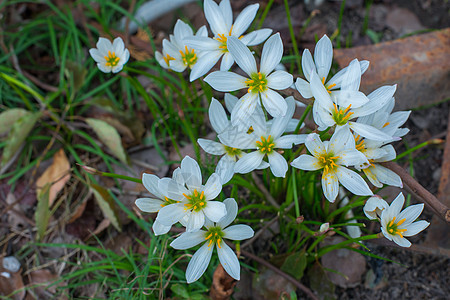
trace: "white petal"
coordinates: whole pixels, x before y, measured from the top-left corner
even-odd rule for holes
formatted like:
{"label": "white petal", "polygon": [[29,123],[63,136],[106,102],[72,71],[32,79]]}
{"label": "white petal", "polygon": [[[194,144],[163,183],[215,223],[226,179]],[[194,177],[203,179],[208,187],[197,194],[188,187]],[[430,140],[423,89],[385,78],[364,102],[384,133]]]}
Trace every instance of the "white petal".
{"label": "white petal", "polygon": [[222,244],[221,242],[221,247],[217,247],[218,254],[219,260],[226,272],[232,277],[237,280],[240,280],[240,267],[238,259],[236,255],[230,247],[224,242]]}
{"label": "white petal", "polygon": [[225,92],[235,91],[246,87],[246,78],[242,76],[232,72],[217,71],[211,73],[206,77],[205,77],[204,81],[211,85],[214,89],[218,91]]}
{"label": "white petal", "polygon": [[272,152],[272,153],[268,155],[269,165],[270,163],[270,168],[272,172],[275,177],[282,177],[284,178],[288,169],[288,165],[285,158],[282,155],[275,151]]}
{"label": "white petal", "polygon": [[367,201],[363,209],[364,212],[367,217],[368,218],[372,220],[377,219],[377,213],[382,212],[383,210],[388,208],[389,206],[385,200],[380,197],[376,195],[371,197],[367,200]]}
{"label": "white petal", "polygon": [[411,245],[411,241],[410,243],[407,239],[403,238],[402,238],[398,235],[393,235],[392,238],[393,241],[397,244],[402,247],[410,247]]}
{"label": "white petal", "polygon": [[231,27],[233,23],[233,15],[231,7],[230,2],[229,0],[223,0],[219,3],[219,7],[222,12],[224,19],[227,28],[231,28]]}
{"label": "white petal", "polygon": [[186,227],[186,232],[195,232],[199,230],[204,224],[205,220],[205,215],[203,211],[197,212],[193,211],[189,214],[189,218]]}
{"label": "white petal", "polygon": [[364,163],[368,161],[367,160],[365,156],[360,152],[355,149],[348,149],[343,151],[338,154],[339,158],[336,160],[336,164],[340,165],[349,166],[356,166]]}
{"label": "white petal", "polygon": [[163,197],[159,189],[158,184],[160,179],[155,175],[151,174],[144,173],[142,177],[142,182],[145,188],[152,194],[157,197],[161,199],[163,199]]}
{"label": "white petal", "polygon": [[396,174],[396,173],[389,169],[377,164],[376,164],[371,168],[372,172],[380,182],[387,185],[394,186],[402,188],[403,186],[402,181],[399,175]]}
{"label": "white petal", "polygon": [[344,125],[345,126],[337,126],[335,131],[330,140],[328,146],[328,152],[332,152],[334,157],[336,155],[348,148],[353,149],[355,149],[354,138],[348,126]]}
{"label": "white petal", "polygon": [[326,150],[325,147],[318,134],[314,133],[308,135],[306,139],[305,144],[308,150],[313,156],[318,157],[324,154],[326,154]]}
{"label": "white petal", "polygon": [[156,236],[166,234],[170,230],[172,226],[168,226],[164,225],[161,223],[155,220],[152,227],[153,231]]}
{"label": "white petal", "polygon": [[113,70],[111,69],[113,68],[105,66],[103,63],[97,63],[97,66],[100,70],[101,71],[105,73],[109,73]]}
{"label": "white petal", "polygon": [[264,156],[260,151],[255,151],[246,155],[242,158],[237,161],[235,165],[235,173],[248,173],[252,171],[257,168],[260,164]]}
{"label": "white petal", "polygon": [[193,35],[193,31],[191,27],[180,19],[178,19],[174,27],[174,34],[175,38],[181,41],[186,37],[194,36]]}
{"label": "white petal", "polygon": [[329,38],[325,34],[317,43],[315,48],[314,57],[315,64],[317,68],[317,72],[320,78],[324,78],[327,79],[328,74],[330,70],[333,56],[333,49],[332,44]]}
{"label": "white petal", "polygon": [[228,71],[234,63],[234,60],[232,56],[229,52],[228,52],[223,55],[220,67],[220,71]]}
{"label": "white petal", "polygon": [[[203,274],[207,268],[209,264],[214,247],[208,247],[208,244],[205,243],[199,250],[197,250],[191,259],[186,270],[186,277],[187,283],[191,283],[197,281]],[[208,1],[213,1],[211,0],[205,0]]]}
{"label": "white petal", "polygon": [[217,226],[220,226],[222,229],[226,227],[234,221],[237,215],[238,209],[238,207],[236,201],[232,198],[226,198],[223,203],[225,204],[226,210],[226,215],[221,219],[217,222]]}
{"label": "white petal", "polygon": [[207,205],[206,206],[203,210],[204,213],[208,219],[214,222],[217,222],[225,216],[227,212],[226,209],[225,204],[221,202],[217,201],[207,201]]}
{"label": "white petal", "polygon": [[235,158],[228,155],[224,155],[219,161],[216,167],[216,168],[215,172],[220,176],[222,185],[226,184],[230,181],[234,174],[234,166],[236,162]]}
{"label": "white petal", "polygon": [[200,168],[197,162],[193,159],[188,156],[186,156],[181,162],[181,168],[184,179],[186,184],[189,188],[196,189],[200,188],[202,184],[202,176]]}
{"label": "white petal", "polygon": [[[230,123],[228,119],[225,111],[222,105],[214,98],[212,98],[211,103],[209,109],[209,117],[211,125],[218,135],[222,132],[228,127]],[[226,96],[225,99],[227,98]]]}
{"label": "white petal", "polygon": [[292,85],[293,81],[293,76],[285,71],[283,71],[279,70],[274,72],[270,75],[267,77],[268,87],[272,89],[279,90],[287,89],[288,88]]}
{"label": "white petal", "polygon": [[322,179],[321,181],[324,194],[327,200],[333,203],[335,200],[338,194],[339,190],[339,184],[337,176],[332,172],[328,172],[325,176],[325,174],[322,175]]}
{"label": "white petal", "polygon": [[112,48],[112,44],[109,39],[101,37],[100,37],[96,45],[97,48],[102,56],[105,56],[109,53],[107,52],[113,50]]}
{"label": "white petal", "polygon": [[298,157],[294,160],[292,161],[291,165],[294,167],[299,169],[312,171],[317,170],[322,168],[322,167],[318,159],[310,155],[304,154]]}
{"label": "white petal", "polygon": [[248,239],[254,236],[254,232],[252,228],[250,226],[246,225],[238,224],[239,225],[234,225],[227,228],[222,231],[225,233],[224,238],[226,238],[232,240],[236,240],[240,241],[241,240]]}
{"label": "white petal", "polygon": [[363,106],[359,108],[352,110],[354,113],[353,117],[365,116],[373,113],[377,111],[387,104],[390,101],[396,90],[396,85],[391,86],[383,86],[374,91],[368,95],[369,102]]}
{"label": "white petal", "polygon": [[[273,71],[276,66],[280,63],[283,53],[283,45],[279,32],[270,37],[264,44],[261,56],[260,71],[263,74],[268,74]],[[292,85],[292,79],[291,82]]]}
{"label": "white petal", "polygon": [[215,199],[220,193],[222,189],[221,179],[219,175],[215,173],[213,173],[208,179],[205,185],[204,189],[204,193],[206,200],[208,200]]}
{"label": "white petal", "polygon": [[386,222],[390,222],[393,218],[395,216],[397,218],[404,204],[405,198],[404,200],[404,195],[401,193],[399,193],[399,194],[393,201],[390,205],[389,209],[385,210],[382,215],[382,219],[388,221]]}
{"label": "white petal", "polygon": [[170,226],[176,223],[181,219],[183,218],[186,213],[184,209],[184,205],[182,204],[171,204],[161,208],[156,219],[157,221],[166,226]]}
{"label": "white petal", "polygon": [[[345,108],[351,105],[352,111],[364,105],[369,102],[369,98],[363,93],[358,91],[346,90],[341,90],[339,91],[334,91],[332,95],[335,97],[336,101],[335,101],[338,105],[339,106]],[[350,118],[352,119],[355,117],[353,116]]]}
{"label": "white petal", "polygon": [[91,48],[89,51],[90,54],[94,60],[98,63],[106,63],[106,59],[102,55],[99,50],[95,48]]}
{"label": "white petal", "polygon": [[238,97],[234,96],[229,93],[226,93],[224,98],[225,102],[226,109],[231,113],[233,110],[239,99]]}
{"label": "white petal", "polygon": [[375,186],[379,188],[381,188],[383,185],[378,179],[372,171],[373,171],[373,167],[371,166],[367,168],[364,168],[363,170],[364,174],[365,174],[371,183]]}
{"label": "white petal", "polygon": [[199,58],[193,67],[190,74],[190,80],[191,82],[197,79],[207,73],[215,65],[222,55],[223,53],[220,51],[208,51],[203,55]]}
{"label": "white petal", "polygon": [[204,151],[210,154],[215,155],[221,155],[225,154],[225,152],[224,145],[223,145],[220,143],[214,141],[203,139],[201,139],[201,138],[197,140],[198,143]]}
{"label": "white petal", "polygon": [[[167,178],[163,178],[159,180],[158,187],[162,194],[170,199],[177,201],[180,201],[184,199],[183,193],[187,193],[188,192],[184,186],[185,181],[183,173],[181,170],[177,172],[177,174],[174,173],[174,179]],[[177,176],[176,178],[175,176],[176,174]]]}
{"label": "white petal", "polygon": [[341,84],[341,90],[349,90],[358,91],[359,89],[360,84],[361,80],[361,71],[359,62],[356,58],[350,62],[350,63],[345,74],[343,76]]}
{"label": "white petal", "polygon": [[245,45],[249,46],[253,46],[258,45],[263,42],[271,35],[272,31],[272,29],[261,29],[250,32],[250,33],[245,35],[241,40]]}
{"label": "white petal", "polygon": [[359,135],[368,139],[374,140],[377,141],[383,141],[381,142],[393,140],[392,139],[392,137],[384,133],[378,129],[372,126],[360,123],[354,122],[350,122],[348,123],[350,127],[353,131],[354,131]]}
{"label": "white petal", "polygon": [[229,29],[227,28],[227,24],[224,17],[222,12],[218,5],[212,0],[205,0],[204,3],[204,10],[205,16],[209,24],[211,29],[215,35],[220,34],[228,33]]}
{"label": "white petal", "polygon": [[[403,236],[411,236],[415,235],[419,233],[428,227],[430,224],[429,222],[422,220],[413,223],[406,227],[407,231],[403,233]],[[402,227],[401,225],[400,227]]]}
{"label": "white petal", "polygon": [[239,100],[233,109],[231,113],[231,121],[234,127],[235,126],[239,125],[239,123],[245,123],[245,120],[248,120],[255,110],[256,106],[258,103],[258,94],[251,93],[247,93]]}
{"label": "white petal", "polygon": [[340,183],[347,189],[354,194],[359,195],[374,195],[370,189],[367,184],[362,177],[355,172],[344,167],[338,166],[336,169],[336,174]]}
{"label": "white petal", "polygon": [[157,212],[162,208],[162,204],[165,202],[158,199],[146,198],[137,198],[135,202],[136,206],[142,211],[152,213]]}
{"label": "white petal", "polygon": [[305,134],[301,134],[297,135],[286,135],[279,138],[275,140],[276,148],[287,149],[289,149],[293,147],[293,145],[297,145],[300,144],[305,143],[307,135]]}
{"label": "white petal", "polygon": [[189,47],[194,49],[198,51],[209,51],[220,50],[219,46],[221,45],[220,42],[214,39],[208,37],[198,36],[190,36],[190,37],[183,39],[183,43]]}
{"label": "white petal", "polygon": [[316,102],[322,107],[328,111],[330,112],[335,109],[334,108],[330,95],[319,78],[317,74],[313,71],[311,74],[310,79],[310,85],[311,91],[314,97]]}
{"label": "white petal", "polygon": [[271,116],[276,117],[281,117],[285,115],[287,111],[287,104],[285,100],[281,95],[274,91],[270,89],[267,90],[267,91],[260,93],[262,102],[264,107]]}
{"label": "white petal", "polygon": [[277,140],[286,130],[287,126],[293,115],[295,111],[295,101],[293,97],[289,97],[285,99],[287,106],[287,107],[285,115],[281,117],[277,117],[272,120],[270,130],[270,135],[271,135],[273,139]]}
{"label": "white petal", "polygon": [[204,25],[200,27],[197,31],[196,36],[203,37],[207,37],[208,35],[208,31],[206,25]]}
{"label": "white petal", "polygon": [[255,17],[259,7],[259,4],[255,4],[247,6],[240,14],[239,14],[234,23],[232,28],[231,35],[238,37],[239,37],[246,31],[253,21]]}
{"label": "white petal", "polygon": [[312,71],[316,71],[316,67],[313,60],[312,56],[309,50],[307,49],[306,48],[303,52],[302,59],[302,70],[305,77],[309,82],[310,80],[310,75]]}
{"label": "white petal", "polygon": [[308,99],[313,97],[313,94],[312,94],[309,82],[301,78],[297,78],[296,82],[295,83],[296,89],[299,91],[303,98]]}
{"label": "white petal", "polygon": [[236,62],[242,70],[250,76],[255,73],[257,73],[256,61],[252,54],[245,44],[243,43],[237,38],[231,35],[227,40],[227,48],[233,57]]}
{"label": "white petal", "polygon": [[406,208],[398,215],[397,220],[398,221],[403,220],[401,219],[406,219],[402,225],[400,225],[400,228],[405,227],[413,222],[419,217],[422,212],[424,208],[424,204],[422,202],[421,204],[411,205]]}
{"label": "white petal", "polygon": [[178,250],[183,250],[191,248],[205,241],[205,236],[206,232],[202,230],[195,232],[186,232],[182,234],[171,243],[170,246]]}

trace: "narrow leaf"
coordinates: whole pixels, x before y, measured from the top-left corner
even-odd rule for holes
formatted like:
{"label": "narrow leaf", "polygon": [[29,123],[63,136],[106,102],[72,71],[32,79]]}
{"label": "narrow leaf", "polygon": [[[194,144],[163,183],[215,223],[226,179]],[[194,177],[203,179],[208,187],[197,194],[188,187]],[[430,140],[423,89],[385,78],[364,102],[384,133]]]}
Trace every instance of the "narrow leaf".
{"label": "narrow leaf", "polygon": [[48,224],[50,217],[49,199],[50,189],[50,184],[46,184],[42,189],[38,196],[38,201],[36,210],[35,214],[35,218],[38,236],[37,241],[41,241],[45,234]]}
{"label": "narrow leaf", "polygon": [[106,189],[96,184],[93,184],[90,186],[97,202],[105,217],[109,219],[115,228],[119,231],[121,231],[120,223],[118,218],[118,214],[113,200],[110,195]]}
{"label": "narrow leaf", "polygon": [[305,252],[297,252],[287,257],[281,268],[281,270],[291,275],[298,280],[299,280],[303,277],[304,271],[307,265],[307,261],[306,257]]}
{"label": "narrow leaf", "polygon": [[12,127],[14,123],[22,117],[30,113],[27,110],[19,108],[13,108],[11,109],[5,110],[4,112],[0,113],[0,134],[2,134],[8,132]]}
{"label": "narrow leaf", "polygon": [[127,156],[123,147],[122,144],[121,138],[117,131],[114,127],[103,121],[96,119],[89,118],[85,120],[92,128],[95,132],[99,138],[110,150],[116,157],[124,163],[127,164]]}

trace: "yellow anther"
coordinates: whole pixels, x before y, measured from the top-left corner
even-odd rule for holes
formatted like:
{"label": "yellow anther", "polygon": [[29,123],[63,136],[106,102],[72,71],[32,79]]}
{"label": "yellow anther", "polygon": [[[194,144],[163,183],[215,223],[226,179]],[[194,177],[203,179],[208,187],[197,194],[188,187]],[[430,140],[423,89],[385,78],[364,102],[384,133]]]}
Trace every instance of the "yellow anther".
{"label": "yellow anther", "polygon": [[184,192],[183,195],[184,196],[188,199],[191,200],[192,199],[191,196],[187,196]]}
{"label": "yellow anther", "polygon": [[405,218],[401,220],[397,223],[397,226],[399,226],[405,222],[406,220],[406,218]]}
{"label": "yellow anther", "polygon": [[212,237],[212,233],[210,233],[205,239],[207,240],[211,238]]}
{"label": "yellow anther", "polygon": [[[204,192],[203,190],[200,196],[200,200],[203,200],[204,196]],[[202,203],[203,203],[203,202],[202,201]]]}
{"label": "yellow anther", "polygon": [[389,125],[390,123],[391,122],[386,122],[383,126],[383,128]]}

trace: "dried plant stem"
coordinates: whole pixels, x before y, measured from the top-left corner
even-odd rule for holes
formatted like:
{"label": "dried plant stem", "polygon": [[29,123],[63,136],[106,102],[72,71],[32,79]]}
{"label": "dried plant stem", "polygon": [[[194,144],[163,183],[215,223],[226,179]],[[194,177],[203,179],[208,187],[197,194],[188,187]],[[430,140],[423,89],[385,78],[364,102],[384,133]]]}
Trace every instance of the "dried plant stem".
{"label": "dried plant stem", "polygon": [[252,254],[244,250],[240,250],[241,254],[249,258],[270,269],[284,278],[290,282],[298,288],[307,294],[310,298],[315,300],[319,300],[319,298],[307,287],[301,283],[291,276],[282,271],[268,262],[263,259]]}
{"label": "dried plant stem", "polygon": [[392,162],[384,162],[383,165],[396,173],[401,177],[403,182],[411,189],[413,193],[419,196],[423,201],[426,204],[435,211],[438,216],[448,223],[450,223],[450,210],[447,206],[442,203],[432,194],[428,191],[421,185],[412,177],[401,166],[396,163]]}

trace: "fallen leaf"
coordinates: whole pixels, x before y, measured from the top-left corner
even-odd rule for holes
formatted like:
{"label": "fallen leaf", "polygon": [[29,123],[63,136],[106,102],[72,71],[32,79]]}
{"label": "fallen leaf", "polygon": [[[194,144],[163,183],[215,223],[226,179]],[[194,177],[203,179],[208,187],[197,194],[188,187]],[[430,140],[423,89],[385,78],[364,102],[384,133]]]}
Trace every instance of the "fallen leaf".
{"label": "fallen leaf", "polygon": [[111,225],[111,221],[109,219],[105,218],[100,223],[95,229],[86,239],[86,240],[90,238],[92,236],[98,235],[99,234]]}
{"label": "fallen leaf", "polygon": [[335,294],[335,286],[329,279],[322,266],[317,262],[308,270],[307,274],[310,284],[310,288],[318,294],[320,299],[327,299],[332,300],[337,298]]}
{"label": "fallen leaf", "polygon": [[33,271],[29,273],[29,283],[31,286],[32,293],[36,295],[38,299],[67,299],[67,297],[63,295],[59,295],[55,298],[58,286],[64,285],[64,283],[62,282],[58,284],[51,284],[59,279],[59,277],[46,269],[41,269],[39,270]]}
{"label": "fallen leaf", "polygon": [[105,217],[110,220],[114,227],[119,231],[121,231],[121,229],[119,221],[116,207],[114,201],[106,189],[96,184],[93,184],[90,186],[96,200]]}
{"label": "fallen leaf", "polygon": [[296,252],[287,257],[285,261],[281,267],[281,270],[291,275],[298,280],[299,280],[303,277],[304,271],[307,265],[307,261],[306,257],[305,252]]}
{"label": "fallen leaf", "polygon": [[285,294],[289,294],[297,289],[288,280],[276,273],[270,269],[266,269],[260,271],[253,279],[253,287],[254,295],[255,299],[257,294],[261,299],[280,299],[281,295]]}
{"label": "fallen leaf", "polygon": [[22,117],[30,113],[26,110],[19,108],[13,108],[3,111],[0,115],[0,135],[9,131],[12,127],[14,123]]}
{"label": "fallen leaf", "polygon": [[43,187],[41,192],[38,198],[38,202],[35,214],[35,218],[38,236],[37,237],[38,241],[42,240],[45,234],[51,214],[50,210],[49,201],[50,184],[48,184]]}
{"label": "fallen leaf", "polygon": [[122,144],[121,138],[117,131],[114,127],[103,121],[96,119],[89,118],[85,120],[92,128],[101,141],[111,150],[112,154],[124,163],[128,164],[127,160],[127,156],[123,147]]}
{"label": "fallen leaf", "polygon": [[53,162],[36,181],[36,186],[38,198],[39,198],[42,191],[42,187],[48,184],[50,185],[49,196],[49,206],[51,207],[58,194],[70,179],[70,164],[62,148],[54,154],[53,158]]}
{"label": "fallen leaf", "polygon": [[220,263],[214,272],[213,277],[213,282],[211,288],[210,295],[211,299],[216,300],[228,300],[233,293],[235,285],[237,281],[230,276],[223,268],[223,267]]}
{"label": "fallen leaf", "polygon": [[26,114],[15,121],[9,133],[7,138],[7,142],[3,151],[1,165],[5,165],[16,153],[19,149],[21,145],[28,136],[35,124],[42,114],[41,112],[32,113]]}
{"label": "fallen leaf", "polygon": [[[26,220],[22,217],[21,213],[24,213],[21,207],[18,203],[14,205],[13,206],[11,210],[10,208],[7,212],[8,216],[8,223],[11,227],[15,228],[24,226],[27,224]],[[11,205],[16,202],[16,198],[14,194],[10,192],[9,192],[6,198],[6,204]]]}

